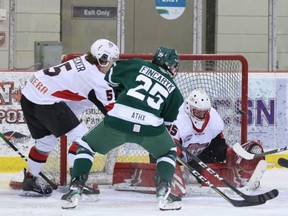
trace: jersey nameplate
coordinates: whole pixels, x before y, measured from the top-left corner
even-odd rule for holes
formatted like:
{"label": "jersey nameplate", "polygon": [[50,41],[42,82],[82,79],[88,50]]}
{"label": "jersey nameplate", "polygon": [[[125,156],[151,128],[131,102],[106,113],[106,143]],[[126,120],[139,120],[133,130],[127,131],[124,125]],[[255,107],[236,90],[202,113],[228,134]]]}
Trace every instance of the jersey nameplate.
{"label": "jersey nameplate", "polygon": [[163,85],[169,93],[173,92],[174,88],[175,90],[175,85],[172,83],[165,77],[158,72],[154,70],[153,69],[146,66],[142,66],[142,67],[139,72],[157,81]]}

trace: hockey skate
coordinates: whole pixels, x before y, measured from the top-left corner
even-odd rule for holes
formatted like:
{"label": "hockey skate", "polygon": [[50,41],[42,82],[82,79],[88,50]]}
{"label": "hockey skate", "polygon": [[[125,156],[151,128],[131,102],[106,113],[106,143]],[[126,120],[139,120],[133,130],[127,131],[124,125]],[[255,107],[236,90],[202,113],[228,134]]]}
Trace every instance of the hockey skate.
{"label": "hockey skate", "polygon": [[65,194],[61,197],[62,203],[62,209],[71,209],[75,208],[78,204],[80,198],[81,198],[83,190],[83,186],[82,186],[75,182],[74,184],[70,186],[70,190]]}
{"label": "hockey skate", "polygon": [[61,197],[62,203],[62,209],[71,209],[75,208],[78,204],[79,200],[82,196],[82,195],[84,188],[85,183],[87,180],[89,175],[83,174],[78,177],[73,179],[70,185],[70,188],[68,192]]}
{"label": "hockey skate", "polygon": [[33,176],[28,172],[24,168],[24,179],[22,185],[22,190],[20,194],[21,196],[38,197],[50,196],[52,194],[53,190],[51,186],[50,185],[46,185],[37,178],[38,177]]}
{"label": "hockey skate", "polygon": [[98,195],[100,194],[100,190],[97,188],[95,188],[93,184],[90,186],[89,187],[86,183],[83,188],[81,200],[87,202],[95,202],[99,201],[99,199]]}
{"label": "hockey skate", "polygon": [[171,192],[171,188],[169,183],[165,181],[162,181],[158,183],[156,181],[157,186],[156,187],[156,195],[159,202],[159,208],[161,211],[172,210],[179,210],[181,209],[181,205],[180,202],[182,201],[181,197],[174,195]]}
{"label": "hockey skate", "polygon": [[[92,184],[88,186],[88,184],[86,183],[83,188],[81,200],[82,198],[82,201],[86,201],[90,202],[90,201],[92,202],[99,201],[98,195],[100,194],[100,190],[98,189],[98,185],[96,184]],[[70,168],[70,176],[72,173],[72,168]]]}

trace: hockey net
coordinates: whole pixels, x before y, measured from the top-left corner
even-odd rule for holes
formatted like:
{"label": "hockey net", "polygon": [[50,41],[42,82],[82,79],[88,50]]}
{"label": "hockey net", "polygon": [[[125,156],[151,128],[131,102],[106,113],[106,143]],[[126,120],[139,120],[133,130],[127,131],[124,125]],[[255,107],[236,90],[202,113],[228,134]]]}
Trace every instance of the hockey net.
{"label": "hockey net", "polygon": [[[179,73],[174,79],[185,99],[193,89],[200,88],[204,89],[210,97],[213,106],[219,113],[223,119],[225,124],[224,132],[227,143],[231,145],[237,142],[244,143],[247,139],[247,124],[248,84],[248,64],[246,59],[240,55],[207,55],[179,54],[180,62]],[[111,184],[115,162],[140,162],[149,163],[149,154],[139,145],[132,143],[125,143],[119,147],[110,151],[107,155],[96,154],[94,158],[94,162],[89,179],[91,181],[100,184]],[[67,140],[66,137],[62,137],[57,148],[50,156],[43,173],[52,178],[52,180],[61,185],[66,185],[69,180],[70,175],[67,166],[67,150],[71,144],[71,141]],[[101,113],[95,106],[85,111],[78,119],[90,128],[98,123],[104,118]],[[148,61],[152,60],[153,54],[121,54],[119,59],[141,58]],[[64,56],[63,62],[78,56],[82,54],[70,54]]]}

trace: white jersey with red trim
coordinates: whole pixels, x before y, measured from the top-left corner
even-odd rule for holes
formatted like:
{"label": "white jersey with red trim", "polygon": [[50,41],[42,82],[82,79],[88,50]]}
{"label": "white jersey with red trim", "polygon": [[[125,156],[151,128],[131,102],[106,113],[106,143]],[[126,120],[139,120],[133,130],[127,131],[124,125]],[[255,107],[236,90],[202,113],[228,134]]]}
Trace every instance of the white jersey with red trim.
{"label": "white jersey with red trim", "polygon": [[[115,101],[113,90],[104,79],[105,74],[99,71],[96,65],[91,64],[85,59],[85,55],[80,56],[58,65],[47,69],[37,71],[27,83],[22,92],[25,97],[36,104],[44,105],[53,104],[56,102],[64,101],[72,103],[75,102],[80,102],[80,104],[84,104],[89,106],[89,102],[87,102],[89,93],[94,90],[96,97],[108,111],[112,108]],[[77,106],[73,106],[74,112],[78,113],[82,112],[77,111]]]}
{"label": "white jersey with red trim", "polygon": [[195,155],[199,155],[203,150],[209,146],[212,140],[224,130],[224,123],[222,119],[218,113],[214,108],[211,108],[210,113],[210,118],[208,122],[204,128],[200,131],[194,128],[189,116],[185,111],[183,105],[179,108],[179,113],[176,120],[170,130],[170,133],[173,138],[179,142],[188,150]]}

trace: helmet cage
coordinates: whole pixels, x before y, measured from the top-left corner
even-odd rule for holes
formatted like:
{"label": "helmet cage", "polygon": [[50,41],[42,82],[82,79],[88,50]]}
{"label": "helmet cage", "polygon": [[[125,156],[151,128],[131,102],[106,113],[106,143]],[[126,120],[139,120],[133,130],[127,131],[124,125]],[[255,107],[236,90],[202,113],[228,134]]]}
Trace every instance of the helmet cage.
{"label": "helmet cage", "polygon": [[207,114],[210,110],[211,109],[197,109],[197,108],[190,105],[190,115],[194,117],[196,119],[200,121],[203,121],[205,118]]}
{"label": "helmet cage", "polygon": [[206,121],[206,120],[209,116],[210,110],[211,109],[201,110],[195,107],[190,105],[189,108],[190,106],[189,110],[190,110],[188,114],[194,126],[195,127],[200,130],[203,126]]}
{"label": "helmet cage", "polygon": [[175,77],[176,76],[178,71],[179,71],[179,61],[175,62],[177,61],[174,61],[171,66],[168,67],[168,70],[172,76],[173,77]]}
{"label": "helmet cage", "polygon": [[184,107],[186,112],[189,116],[193,124],[197,129],[201,129],[206,121],[209,117],[209,113],[211,109],[211,103],[209,98],[207,94],[202,90],[193,90],[189,96],[185,99]]}

